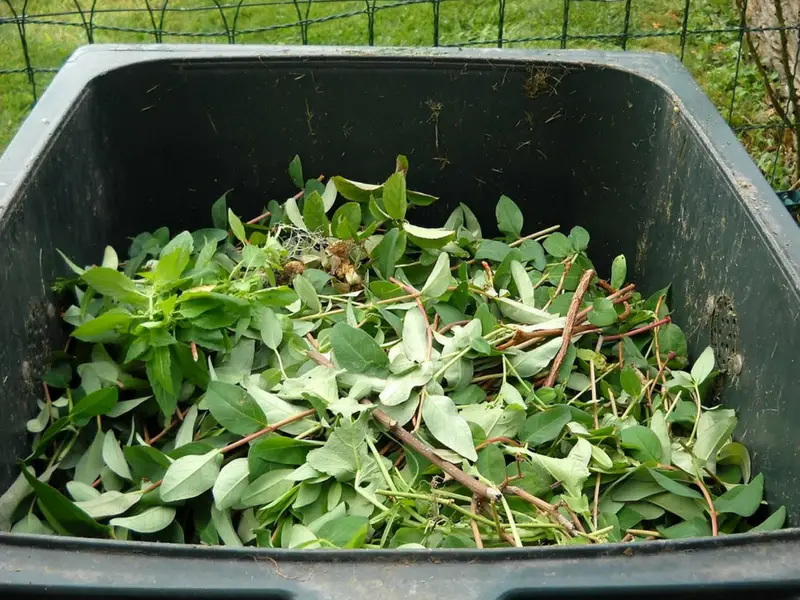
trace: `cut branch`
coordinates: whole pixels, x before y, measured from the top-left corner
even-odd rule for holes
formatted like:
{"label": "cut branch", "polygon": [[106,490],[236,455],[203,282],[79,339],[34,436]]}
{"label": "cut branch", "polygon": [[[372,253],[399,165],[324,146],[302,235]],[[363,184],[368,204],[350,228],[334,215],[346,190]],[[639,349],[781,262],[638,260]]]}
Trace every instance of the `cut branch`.
{"label": "cut branch", "polygon": [[564,328],[563,339],[561,347],[553,362],[550,372],[544,382],[544,387],[553,387],[558,376],[559,371],[567,352],[571,342],[572,332],[582,300],[595,273],[592,269],[588,269],[583,275],[579,283],[569,307]]}

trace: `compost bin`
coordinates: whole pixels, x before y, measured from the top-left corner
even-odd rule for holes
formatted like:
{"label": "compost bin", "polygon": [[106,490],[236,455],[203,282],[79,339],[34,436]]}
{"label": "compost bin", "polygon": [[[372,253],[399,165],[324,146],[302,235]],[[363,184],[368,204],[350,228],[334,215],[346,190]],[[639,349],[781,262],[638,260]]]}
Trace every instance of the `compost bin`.
{"label": "compost bin", "polygon": [[[56,247],[82,264],[93,262],[106,244],[124,244],[126,237],[159,225],[188,230],[205,224],[211,202],[227,190],[238,213],[257,214],[272,194],[292,193],[285,171],[288,158],[299,153],[309,171],[343,172],[365,181],[379,180],[398,152],[410,156],[416,182],[442,199],[430,213],[436,225],[462,200],[486,223],[493,222],[494,201],[504,193],[521,203],[528,223],[590,226],[597,264],[607,264],[620,251],[628,256],[633,279],[653,291],[671,282],[675,320],[685,325],[693,353],[711,343],[725,374],[724,403],[738,411],[738,437],[751,448],[755,468],[765,473],[769,505],[787,505],[790,525],[800,520],[800,463],[796,460],[797,392],[800,387],[800,233],[729,128],[677,60],[665,56],[616,53],[185,46],[97,46],[78,51],[59,73],[0,161],[0,446],[0,489],[12,484],[29,443],[25,423],[35,412],[40,378],[64,335],[50,283],[66,271]],[[640,544],[486,551],[303,551],[208,548],[3,534],[0,538],[0,590],[35,595],[46,592],[113,597],[169,596],[291,598],[347,598],[379,593],[386,598],[493,598],[652,595],[688,597],[696,593],[792,593],[800,588],[797,529],[774,533]]]}

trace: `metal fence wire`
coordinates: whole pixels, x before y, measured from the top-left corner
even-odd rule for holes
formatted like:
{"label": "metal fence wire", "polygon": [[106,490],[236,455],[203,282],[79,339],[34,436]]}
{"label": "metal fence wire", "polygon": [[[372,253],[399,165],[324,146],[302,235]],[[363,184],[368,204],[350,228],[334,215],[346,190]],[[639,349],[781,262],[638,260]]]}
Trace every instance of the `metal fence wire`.
{"label": "metal fence wire", "polygon": [[775,187],[785,189],[800,186],[800,112],[797,108],[800,79],[796,77],[800,44],[800,0],[781,0],[0,0],[0,150],[68,55],[79,45],[106,42],[170,42],[404,45],[409,46],[456,46],[563,48],[597,48],[627,50],[654,50],[674,53],[690,69]]}

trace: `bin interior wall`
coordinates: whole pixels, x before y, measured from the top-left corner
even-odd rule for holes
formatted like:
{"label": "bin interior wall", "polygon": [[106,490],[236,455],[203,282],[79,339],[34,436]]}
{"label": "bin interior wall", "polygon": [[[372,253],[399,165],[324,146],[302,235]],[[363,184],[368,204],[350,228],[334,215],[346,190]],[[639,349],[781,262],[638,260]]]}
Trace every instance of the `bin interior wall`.
{"label": "bin interior wall", "polygon": [[0,314],[0,379],[7,376],[0,405],[0,487],[5,488],[17,473],[15,462],[29,447],[24,421],[33,416],[50,343],[64,343],[57,302],[47,288],[55,276],[67,274],[54,248],[59,248],[81,265],[99,261],[106,243],[115,244],[121,256],[127,254],[127,237],[166,224],[173,231],[209,226],[211,203],[229,189],[229,205],[244,218],[258,215],[269,199],[284,199],[295,191],[285,171],[291,156],[301,155],[306,178],[339,174],[364,181],[381,181],[392,172],[397,153],[410,158],[409,187],[443,197],[434,207],[414,210],[413,220],[440,226],[459,201],[472,206],[488,235],[494,232],[494,207],[501,193],[512,197],[525,213],[525,233],[559,222],[565,232],[580,224],[592,233],[590,252],[600,276],[608,277],[612,258],[622,252],[628,257],[629,277],[647,295],[672,283],[670,309],[688,336],[694,357],[709,341],[711,317],[708,309],[720,295],[730,298],[737,314],[742,375],[727,378],[723,401],[740,413],[737,437],[752,449],[755,470],[764,471],[770,504],[786,504],[793,522],[800,513],[794,407],[800,376],[795,354],[800,340],[798,296],[751,217],[747,187],[733,183],[673,95],[647,78],[596,65],[356,59],[296,60],[164,61],[125,67],[98,78],[90,86],[38,165],[0,230],[0,283],[6,307]]}

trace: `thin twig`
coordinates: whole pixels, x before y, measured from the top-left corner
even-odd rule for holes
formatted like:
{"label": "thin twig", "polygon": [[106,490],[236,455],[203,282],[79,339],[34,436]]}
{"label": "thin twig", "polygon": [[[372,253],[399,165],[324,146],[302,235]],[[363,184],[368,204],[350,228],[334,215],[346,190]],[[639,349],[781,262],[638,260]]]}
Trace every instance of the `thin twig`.
{"label": "thin twig", "polygon": [[[175,419],[171,419],[169,423],[165,426],[163,430],[152,438],[150,441],[150,445],[153,445],[166,435],[179,421]],[[186,413],[184,411],[183,415],[184,417]],[[188,408],[186,412],[188,412]]]}
{"label": "thin twig", "polygon": [[463,326],[469,323],[469,320],[462,320],[460,321],[455,321],[447,324],[441,327],[438,331],[439,334],[443,334],[449,331],[453,328],[457,326]]}
{"label": "thin twig", "polygon": [[521,238],[509,244],[509,247],[516,247],[522,244],[528,240],[537,238],[548,235],[556,231],[560,228],[560,225],[555,225],[528,235]]}
{"label": "thin twig", "polygon": [[601,474],[597,473],[594,493],[593,514],[593,530],[596,531],[598,527],[598,518],[599,496],[601,480]]}
{"label": "thin twig", "polygon": [[650,388],[650,394],[652,394],[659,380],[662,376],[667,364],[678,355],[674,351],[670,351],[667,356],[665,361],[663,361],[659,368],[659,370]]}
{"label": "thin twig", "polygon": [[554,300],[560,295],[564,285],[567,276],[572,265],[571,260],[567,259],[564,264],[564,271],[552,296],[543,307],[545,311],[549,308]]}
{"label": "thin twig", "polygon": [[[401,444],[409,446],[473,493],[490,501],[496,501],[501,495],[499,491],[486,485],[467,474],[458,467],[438,456],[432,447],[417,438],[398,424],[395,420],[376,407],[372,413],[373,417],[385,427],[386,427],[390,434],[397,438]],[[369,406],[374,406],[367,400],[362,400],[362,404]]]}
{"label": "thin twig", "polygon": [[522,444],[515,440],[511,438],[503,436],[499,436],[491,438],[485,440],[476,446],[474,450],[478,451],[493,443],[501,442],[518,447],[520,447]]}
{"label": "thin twig", "polygon": [[551,504],[539,498],[516,486],[507,486],[504,491],[514,495],[516,495],[548,515],[566,529],[568,535],[574,535],[575,527],[571,521],[567,519]]}
{"label": "thin twig", "polygon": [[219,451],[223,454],[242,446],[257,438],[277,430],[290,424],[315,414],[317,409],[311,408],[291,416],[266,427],[224,447]]}
{"label": "thin twig", "polygon": [[544,382],[544,387],[553,387],[558,376],[560,368],[565,357],[571,342],[572,332],[580,305],[591,281],[595,274],[594,270],[588,269],[583,275],[575,291],[567,313],[564,329],[563,339],[561,347],[553,362],[550,372]]}
{"label": "thin twig", "polygon": [[[475,519],[471,519],[470,522],[472,532],[476,547],[480,549],[483,548],[483,542],[481,538],[480,532],[477,521]],[[477,514],[479,510],[478,505],[478,497],[473,494],[470,508],[472,513]]]}
{"label": "thin twig", "polygon": [[705,485],[700,478],[696,478],[695,481],[696,485],[700,488],[708,505],[712,526],[712,536],[716,537],[719,535],[717,514],[711,497],[709,492]]}
{"label": "thin twig", "polygon": [[594,360],[590,360],[590,373],[591,391],[593,406],[593,412],[594,428],[599,430],[598,406],[598,402],[596,381]]}
{"label": "thin twig", "polygon": [[644,333],[654,329],[660,326],[671,322],[671,317],[669,316],[655,322],[639,328],[620,334],[605,337],[605,341],[616,341],[626,337],[630,337]]}

